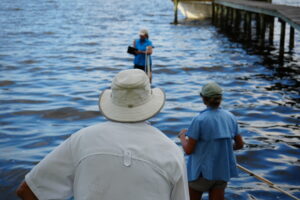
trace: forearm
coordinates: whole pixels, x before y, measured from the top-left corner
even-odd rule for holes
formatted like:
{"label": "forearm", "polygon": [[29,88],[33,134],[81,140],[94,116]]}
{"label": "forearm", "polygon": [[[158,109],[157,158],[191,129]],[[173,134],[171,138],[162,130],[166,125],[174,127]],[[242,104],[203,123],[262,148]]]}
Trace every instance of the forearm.
{"label": "forearm", "polygon": [[188,155],[193,153],[195,149],[197,143],[197,139],[196,141],[195,139],[186,137],[186,135],[187,129],[182,129],[184,130],[181,130],[178,136],[180,139],[184,152]]}
{"label": "forearm", "polygon": [[138,54],[144,54],[151,55],[152,53],[153,52],[148,50],[146,51],[141,51],[139,50],[135,52]]}
{"label": "forearm", "polygon": [[236,150],[242,149],[244,145],[243,139],[241,135],[238,135],[234,137],[234,142],[233,149]]}
{"label": "forearm", "polygon": [[186,153],[187,149],[188,140],[187,139],[185,134],[180,134],[179,136],[180,142],[181,140],[182,147],[185,153]]}
{"label": "forearm", "polygon": [[23,181],[16,191],[17,196],[23,200],[38,200],[38,199],[32,191],[25,181]]}

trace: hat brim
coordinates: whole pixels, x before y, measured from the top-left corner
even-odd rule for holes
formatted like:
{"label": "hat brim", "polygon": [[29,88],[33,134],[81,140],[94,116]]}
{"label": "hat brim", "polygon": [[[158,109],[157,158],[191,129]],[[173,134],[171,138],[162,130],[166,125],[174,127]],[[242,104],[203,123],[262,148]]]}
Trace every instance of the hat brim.
{"label": "hat brim", "polygon": [[151,99],[146,103],[142,105],[134,107],[124,107],[113,104],[111,97],[111,92],[113,92],[109,89],[106,90],[101,93],[99,99],[99,108],[103,115],[108,119],[113,121],[122,122],[137,122],[144,121],[152,117],[158,113],[159,113],[162,108],[163,108],[165,101],[165,94],[162,89],[157,88],[153,88],[155,89],[152,89]]}

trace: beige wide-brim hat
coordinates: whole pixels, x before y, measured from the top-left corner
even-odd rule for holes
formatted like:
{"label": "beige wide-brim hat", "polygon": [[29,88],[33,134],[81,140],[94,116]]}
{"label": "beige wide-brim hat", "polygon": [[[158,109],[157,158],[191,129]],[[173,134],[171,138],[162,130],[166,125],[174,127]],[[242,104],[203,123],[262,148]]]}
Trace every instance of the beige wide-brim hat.
{"label": "beige wide-brim hat", "polygon": [[99,101],[99,108],[103,115],[108,119],[113,121],[122,122],[138,122],[147,120],[155,115],[160,112],[164,105],[165,99],[165,93],[161,89],[157,88],[151,89],[149,79],[145,72],[141,70],[137,69],[130,69],[119,72],[115,77],[112,82],[111,88],[104,91],[100,94]]}

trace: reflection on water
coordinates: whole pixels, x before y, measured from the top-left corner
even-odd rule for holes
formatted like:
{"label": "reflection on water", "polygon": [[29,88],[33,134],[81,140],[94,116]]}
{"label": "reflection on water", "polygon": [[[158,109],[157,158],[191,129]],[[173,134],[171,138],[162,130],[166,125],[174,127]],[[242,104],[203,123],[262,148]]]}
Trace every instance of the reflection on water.
{"label": "reflection on water", "polygon": [[[246,148],[236,153],[240,164],[278,184],[283,189],[300,197],[299,126],[300,111],[299,90],[300,39],[298,31],[295,36],[296,46],[291,54],[287,52],[284,65],[277,61],[278,47],[267,53],[259,52],[229,38],[221,33],[207,21],[202,22],[183,20],[176,26],[169,23],[173,21],[173,10],[171,1],[165,0],[141,1],[119,0],[103,1],[105,0],[73,1],[68,0],[28,1],[20,0],[14,1],[2,0],[0,8],[0,136],[0,189],[1,199],[15,199],[14,190],[31,168],[50,151],[78,129],[105,120],[98,111],[97,101],[100,91],[108,87],[112,78],[118,71],[132,67],[132,57],[126,53],[126,49],[137,35],[139,28],[146,27],[150,30],[150,38],[155,46],[153,57],[153,86],[163,88],[167,95],[167,102],[162,112],[150,121],[178,143],[175,134],[181,129],[187,127],[193,116],[204,107],[197,94],[201,86],[209,80],[219,81],[225,91],[223,107],[231,111],[238,117],[246,143]],[[242,172],[240,178],[233,179],[228,188],[226,195],[226,199],[288,199],[285,195],[270,188],[265,184]],[[276,25],[275,44],[279,41],[279,29]]]}

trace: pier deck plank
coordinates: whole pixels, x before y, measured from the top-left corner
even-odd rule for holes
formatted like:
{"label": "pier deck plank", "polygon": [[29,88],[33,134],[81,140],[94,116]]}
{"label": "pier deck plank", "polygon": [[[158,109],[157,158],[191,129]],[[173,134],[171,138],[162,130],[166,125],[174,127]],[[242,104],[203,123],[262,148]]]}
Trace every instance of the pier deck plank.
{"label": "pier deck plank", "polygon": [[214,3],[230,7],[237,9],[264,14],[269,15],[280,18],[282,20],[283,20],[288,23],[294,28],[299,31],[300,31],[300,7],[282,5],[269,3],[267,2],[252,1],[242,0],[214,0]]}

